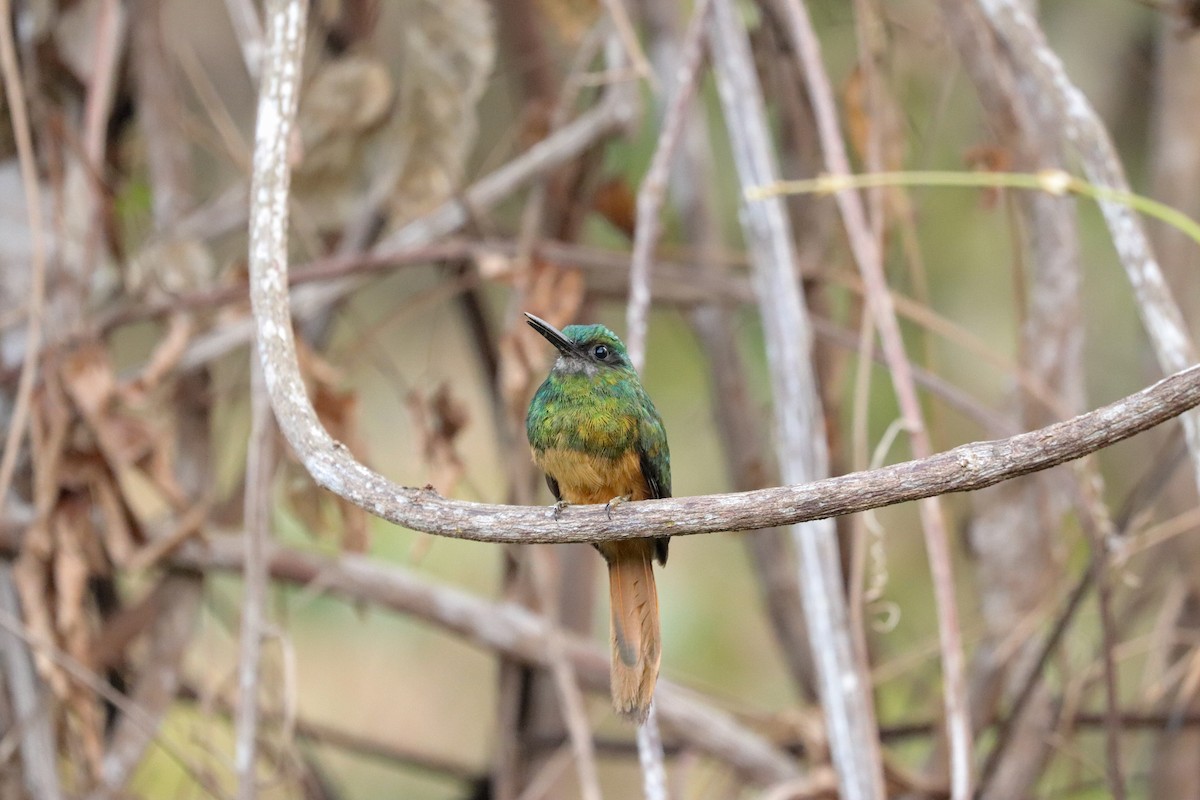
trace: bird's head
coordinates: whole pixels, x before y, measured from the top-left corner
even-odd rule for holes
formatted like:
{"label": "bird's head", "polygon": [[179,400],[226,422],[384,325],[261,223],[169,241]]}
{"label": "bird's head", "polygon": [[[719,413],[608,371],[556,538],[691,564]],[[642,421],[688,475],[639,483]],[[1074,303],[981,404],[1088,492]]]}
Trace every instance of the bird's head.
{"label": "bird's head", "polygon": [[559,374],[584,374],[592,378],[605,369],[624,370],[632,371],[625,346],[618,336],[605,326],[597,324],[587,325],[571,325],[559,330],[547,322],[531,314],[525,313],[528,323],[558,349],[559,356],[554,365],[553,372]]}

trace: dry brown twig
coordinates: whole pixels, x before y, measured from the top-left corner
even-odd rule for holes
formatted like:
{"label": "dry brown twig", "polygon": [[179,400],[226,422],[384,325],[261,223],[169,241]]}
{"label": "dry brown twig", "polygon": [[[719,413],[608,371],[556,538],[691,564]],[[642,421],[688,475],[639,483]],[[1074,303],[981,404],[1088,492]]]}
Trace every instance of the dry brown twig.
{"label": "dry brown twig", "polygon": [[[918,504],[935,596],[944,680],[943,689],[950,754],[951,790],[952,800],[966,800],[971,795],[971,735],[962,640],[959,627],[952,566],[945,520],[940,503],[932,495]],[[871,231],[859,193],[841,190],[835,196],[856,264],[863,280],[866,298],[891,375],[894,390],[915,455],[923,458],[933,452],[895,312],[895,306],[884,274],[881,250]],[[806,7],[798,0],[777,1],[800,60],[814,110],[826,168],[835,177],[850,174],[849,162],[839,128],[839,120],[832,87]]]}
{"label": "dry brown twig", "polygon": [[[0,0],[0,64],[14,135],[32,247],[31,277],[26,322],[25,346],[27,355],[23,362],[0,461],[0,508],[4,507],[10,492],[22,442],[26,432],[39,360],[35,355],[40,347],[45,296],[46,255],[39,186],[24,87],[18,67],[12,26],[13,18],[10,0]],[[26,785],[34,794],[54,798],[61,796],[61,789],[54,763],[54,734],[49,721],[39,716],[23,725],[21,755]],[[33,713],[39,683],[30,663],[26,643],[13,636],[7,638],[2,651],[12,676],[8,690],[17,694],[11,707],[24,714]],[[4,593],[5,607],[15,612],[15,588],[11,570],[6,566],[0,574],[0,592]]]}

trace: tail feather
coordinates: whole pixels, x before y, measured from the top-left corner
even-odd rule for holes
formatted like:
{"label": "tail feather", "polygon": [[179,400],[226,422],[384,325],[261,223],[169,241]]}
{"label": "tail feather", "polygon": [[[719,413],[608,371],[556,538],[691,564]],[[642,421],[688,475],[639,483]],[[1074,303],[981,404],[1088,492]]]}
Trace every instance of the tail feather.
{"label": "tail feather", "polygon": [[610,586],[612,657],[610,681],[614,708],[621,714],[640,722],[645,720],[652,698],[661,660],[661,644],[658,603],[651,549],[639,543],[633,546],[615,547],[607,554]]}

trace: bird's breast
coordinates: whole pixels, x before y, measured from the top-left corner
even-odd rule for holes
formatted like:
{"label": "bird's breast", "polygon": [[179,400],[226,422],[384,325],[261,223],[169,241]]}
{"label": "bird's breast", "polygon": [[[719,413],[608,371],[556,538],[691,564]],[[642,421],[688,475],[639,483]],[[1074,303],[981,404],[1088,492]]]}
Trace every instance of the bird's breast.
{"label": "bird's breast", "polygon": [[542,469],[557,481],[562,500],[572,504],[589,504],[606,503],[615,497],[622,496],[635,500],[648,499],[649,491],[641,470],[640,459],[635,449],[630,449],[615,457],[595,454],[568,448],[550,448],[542,451],[534,451],[534,459]]}

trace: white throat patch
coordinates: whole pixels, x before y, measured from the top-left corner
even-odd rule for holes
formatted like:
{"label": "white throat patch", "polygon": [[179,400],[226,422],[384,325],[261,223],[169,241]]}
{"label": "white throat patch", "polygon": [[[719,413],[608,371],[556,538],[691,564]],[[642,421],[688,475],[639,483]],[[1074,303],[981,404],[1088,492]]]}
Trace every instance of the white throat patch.
{"label": "white throat patch", "polygon": [[554,371],[563,374],[577,374],[582,373],[589,377],[594,377],[598,374],[599,366],[585,359],[576,357],[569,357],[561,355],[557,359],[554,366]]}

